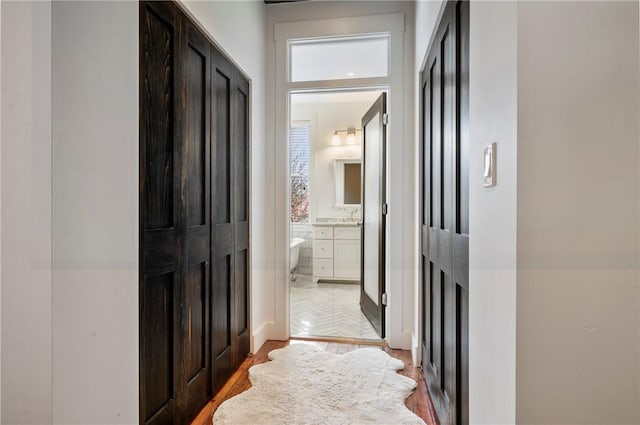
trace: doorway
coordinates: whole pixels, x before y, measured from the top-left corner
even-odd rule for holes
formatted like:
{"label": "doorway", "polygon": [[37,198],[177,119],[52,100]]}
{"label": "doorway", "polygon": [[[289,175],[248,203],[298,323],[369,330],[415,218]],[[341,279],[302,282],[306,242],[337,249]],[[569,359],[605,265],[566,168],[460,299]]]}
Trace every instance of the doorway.
{"label": "doorway", "polygon": [[385,197],[385,159],[386,125],[382,122],[386,104],[386,92],[380,89],[360,90],[316,91],[292,93],[290,99],[289,155],[290,253],[290,334],[295,337],[322,337],[373,340],[378,341],[384,336],[384,308],[382,297],[384,290],[384,214],[381,207]]}

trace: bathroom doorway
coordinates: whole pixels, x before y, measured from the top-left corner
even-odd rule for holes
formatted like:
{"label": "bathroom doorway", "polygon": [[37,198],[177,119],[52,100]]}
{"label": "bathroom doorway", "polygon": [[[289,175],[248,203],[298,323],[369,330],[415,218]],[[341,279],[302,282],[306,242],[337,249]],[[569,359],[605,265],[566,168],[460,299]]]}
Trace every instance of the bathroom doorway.
{"label": "bathroom doorway", "polygon": [[383,338],[384,238],[384,200],[385,126],[382,112],[372,112],[372,107],[386,103],[386,91],[381,88],[370,89],[292,92],[290,96],[289,153],[290,247],[290,336],[296,337],[340,338],[379,341]]}

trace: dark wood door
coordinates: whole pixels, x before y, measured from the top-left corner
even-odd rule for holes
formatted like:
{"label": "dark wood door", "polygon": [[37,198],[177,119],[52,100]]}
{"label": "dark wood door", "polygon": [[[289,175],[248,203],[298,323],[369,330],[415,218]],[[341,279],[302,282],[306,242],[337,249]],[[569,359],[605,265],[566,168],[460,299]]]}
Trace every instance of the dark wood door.
{"label": "dark wood door", "polygon": [[184,380],[180,366],[183,355],[181,341],[182,335],[181,306],[184,283],[183,245],[184,227],[181,203],[182,171],[181,163],[183,130],[174,124],[178,119],[176,108],[179,89],[179,71],[175,64],[181,53],[180,40],[182,29],[175,6],[167,3],[141,4],[140,15],[140,122],[140,254],[141,258],[140,283],[140,422],[151,425],[176,423],[183,404],[180,388]]}
{"label": "dark wood door", "polygon": [[367,112],[362,119],[363,138],[362,167],[362,198],[361,255],[361,288],[360,305],[363,313],[371,323],[380,336],[384,337],[385,304],[384,300],[385,282],[385,237],[386,213],[386,93],[382,93]]}
{"label": "dark wood door", "polygon": [[468,167],[469,143],[468,132],[469,2],[450,1],[446,7],[428,54],[426,63],[421,75],[421,126],[422,224],[421,228],[423,319],[422,356],[423,368],[439,419],[441,424],[468,424],[468,242],[469,238]]}
{"label": "dark wood door", "polygon": [[212,72],[212,82],[214,93],[214,142],[215,150],[214,197],[212,237],[213,256],[215,263],[213,281],[213,317],[212,348],[214,376],[213,380],[214,392],[221,387],[249,352],[248,315],[248,280],[249,216],[248,185],[249,181],[248,158],[248,83],[225,57],[216,50],[214,58],[214,68]]}
{"label": "dark wood door", "polygon": [[183,70],[181,101],[183,137],[181,201],[184,226],[184,245],[182,249],[185,264],[183,298],[181,307],[183,359],[181,365],[183,379],[185,403],[185,418],[192,418],[212,396],[210,342],[210,304],[211,292],[210,276],[211,188],[211,98],[210,75],[212,63],[212,51],[208,41],[192,23],[184,21],[184,39],[181,65]]}
{"label": "dark wood door", "polygon": [[141,2],[140,11],[140,381],[140,422],[148,425],[188,423],[249,353],[248,308],[249,205],[248,168],[248,83],[241,73],[227,61],[189,18],[173,2]]}

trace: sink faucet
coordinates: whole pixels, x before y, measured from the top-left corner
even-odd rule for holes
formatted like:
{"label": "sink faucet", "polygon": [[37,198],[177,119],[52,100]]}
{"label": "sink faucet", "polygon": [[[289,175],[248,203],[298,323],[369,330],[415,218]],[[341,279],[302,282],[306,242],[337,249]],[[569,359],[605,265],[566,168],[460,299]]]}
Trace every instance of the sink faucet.
{"label": "sink faucet", "polygon": [[357,208],[352,208],[351,212],[350,213],[350,220],[353,221],[354,219],[354,215],[356,214],[357,210]]}

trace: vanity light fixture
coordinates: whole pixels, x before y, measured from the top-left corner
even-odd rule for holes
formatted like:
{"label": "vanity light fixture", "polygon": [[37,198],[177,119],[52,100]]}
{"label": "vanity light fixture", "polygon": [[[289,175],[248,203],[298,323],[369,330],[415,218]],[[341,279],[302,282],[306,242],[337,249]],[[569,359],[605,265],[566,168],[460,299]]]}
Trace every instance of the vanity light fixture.
{"label": "vanity light fixture", "polygon": [[353,145],[357,144],[358,138],[357,140],[356,133],[357,131],[361,131],[361,129],[357,129],[354,127],[349,127],[348,129],[342,130],[335,130],[331,142],[332,145],[337,146],[343,144],[338,133],[343,132],[347,133],[346,142],[347,145]]}

